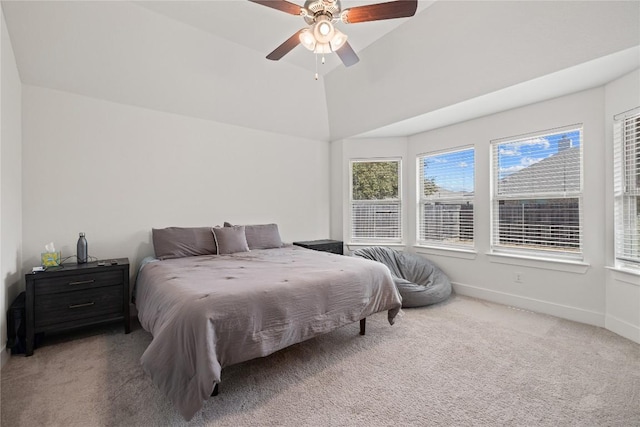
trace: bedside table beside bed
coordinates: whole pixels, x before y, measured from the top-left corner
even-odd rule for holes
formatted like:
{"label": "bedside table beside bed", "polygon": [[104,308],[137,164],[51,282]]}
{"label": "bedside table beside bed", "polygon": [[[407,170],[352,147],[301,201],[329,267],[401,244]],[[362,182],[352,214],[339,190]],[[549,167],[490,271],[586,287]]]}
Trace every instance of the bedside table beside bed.
{"label": "bedside table beside bed", "polygon": [[293,242],[293,246],[294,245],[318,251],[322,251],[327,252],[343,255],[343,242],[341,241],[326,239],[323,240],[303,241]]}
{"label": "bedside table beside bed", "polygon": [[109,259],[104,266],[94,262],[83,264],[65,264],[40,272],[26,274],[25,308],[26,320],[26,356],[32,356],[34,349],[35,333],[59,331],[122,320],[126,334],[130,332],[129,287],[129,260],[125,258],[114,259],[113,265]]}

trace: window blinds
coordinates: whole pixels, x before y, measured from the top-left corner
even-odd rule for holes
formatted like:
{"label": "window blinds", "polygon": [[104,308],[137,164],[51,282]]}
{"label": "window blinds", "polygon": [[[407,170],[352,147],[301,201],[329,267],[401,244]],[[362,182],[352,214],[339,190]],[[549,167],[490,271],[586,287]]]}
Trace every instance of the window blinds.
{"label": "window blinds", "polygon": [[640,107],[618,117],[614,121],[614,205],[615,227],[615,241],[616,259],[624,263],[631,263],[640,267]]}
{"label": "window blinds", "polygon": [[359,239],[384,240],[401,240],[401,202],[366,201],[353,201],[351,214],[352,220],[352,233],[351,237],[355,242]]}
{"label": "window blinds", "polygon": [[492,206],[492,245],[495,250],[506,250],[551,251],[555,253],[580,254],[582,245],[582,127],[573,126],[529,135],[523,137],[492,142],[493,201]]}
{"label": "window blinds", "polygon": [[448,246],[459,246],[468,247],[474,245],[474,205],[475,153],[473,148],[465,148],[450,151],[446,151],[418,156],[418,189],[419,193],[418,214],[418,244],[425,245]]}

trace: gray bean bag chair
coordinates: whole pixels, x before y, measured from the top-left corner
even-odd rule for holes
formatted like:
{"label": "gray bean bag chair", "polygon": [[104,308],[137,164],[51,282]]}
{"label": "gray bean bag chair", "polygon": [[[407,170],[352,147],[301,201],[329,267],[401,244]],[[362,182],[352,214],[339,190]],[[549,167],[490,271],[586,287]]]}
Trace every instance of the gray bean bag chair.
{"label": "gray bean bag chair", "polygon": [[436,266],[428,260],[416,254],[400,252],[384,247],[369,247],[355,250],[352,255],[383,263],[389,268],[403,300],[402,307],[418,307],[438,303],[448,298],[451,293],[451,285],[447,276]]}

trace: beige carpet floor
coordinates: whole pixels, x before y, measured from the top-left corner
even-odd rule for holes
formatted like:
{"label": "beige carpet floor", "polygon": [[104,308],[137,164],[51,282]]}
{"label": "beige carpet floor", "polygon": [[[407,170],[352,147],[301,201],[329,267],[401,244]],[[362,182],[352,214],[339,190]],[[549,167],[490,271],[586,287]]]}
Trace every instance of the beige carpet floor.
{"label": "beige carpet floor", "polygon": [[190,423],[185,422],[143,372],[138,361],[152,337],[137,324],[128,336],[116,325],[59,336],[50,336],[32,357],[12,356],[1,372],[1,426],[166,426],[189,425],[220,426],[565,426],[640,426],[640,346],[607,330],[456,295],[446,303],[426,308],[407,309],[394,327],[387,324],[385,313],[370,317],[366,336],[359,336],[357,323],[266,357],[224,369],[220,395],[210,399]]}

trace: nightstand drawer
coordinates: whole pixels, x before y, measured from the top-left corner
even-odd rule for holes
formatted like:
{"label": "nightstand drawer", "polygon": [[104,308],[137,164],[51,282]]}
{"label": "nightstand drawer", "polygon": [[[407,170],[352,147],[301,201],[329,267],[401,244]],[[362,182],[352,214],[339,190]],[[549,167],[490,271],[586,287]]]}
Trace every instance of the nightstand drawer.
{"label": "nightstand drawer", "polygon": [[123,283],[123,275],[121,271],[105,271],[107,272],[79,274],[63,277],[36,279],[34,289],[36,296],[67,292],[100,287],[118,285]]}
{"label": "nightstand drawer", "polygon": [[123,290],[122,286],[112,286],[108,287],[102,287],[95,289],[88,289],[84,291],[59,293],[41,297],[36,299],[35,304],[35,327],[36,329],[55,324],[94,317],[123,313]]}

